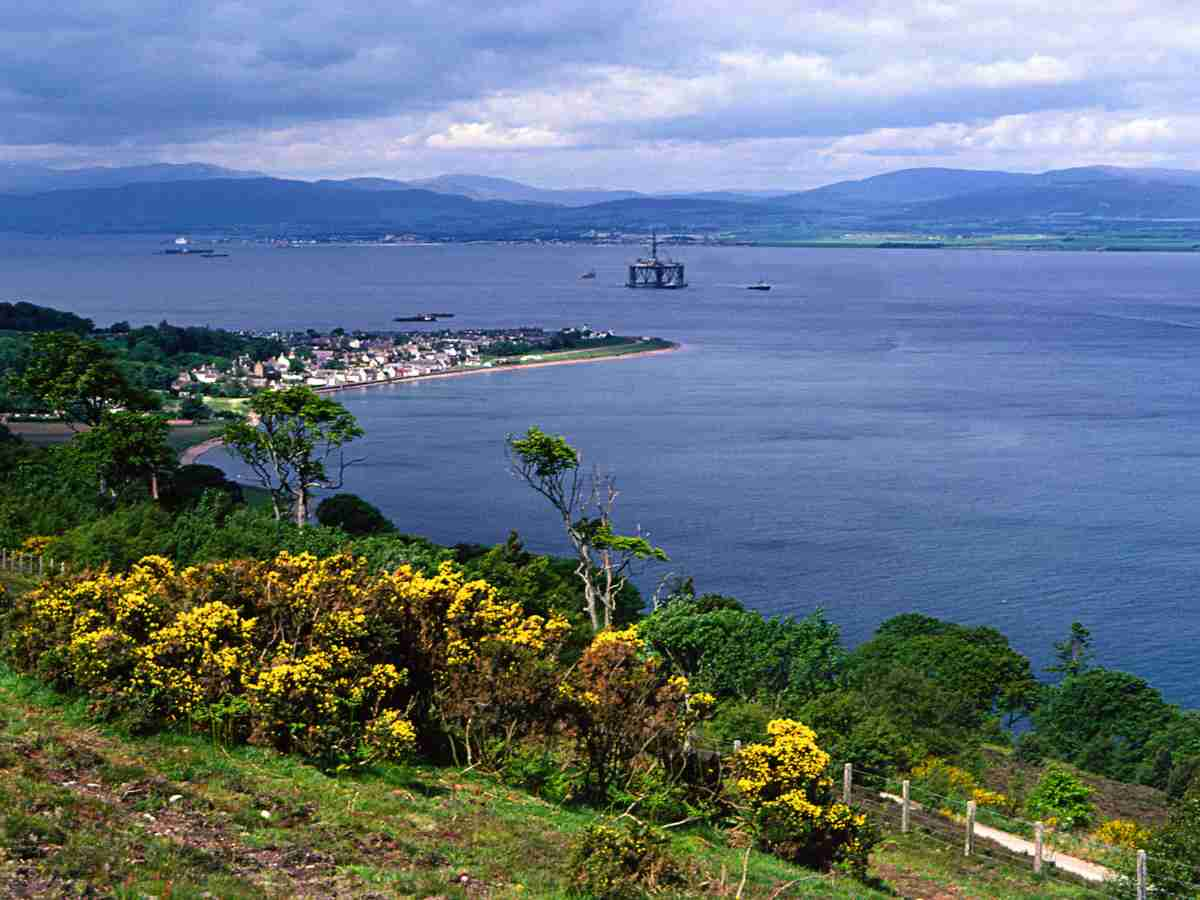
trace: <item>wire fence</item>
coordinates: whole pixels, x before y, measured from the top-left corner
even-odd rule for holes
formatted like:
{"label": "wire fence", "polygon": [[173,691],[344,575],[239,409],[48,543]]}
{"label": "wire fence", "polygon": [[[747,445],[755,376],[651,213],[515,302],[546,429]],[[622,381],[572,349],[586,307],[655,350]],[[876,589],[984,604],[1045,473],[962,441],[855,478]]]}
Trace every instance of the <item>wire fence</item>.
{"label": "wire fence", "polygon": [[[975,864],[1014,872],[1023,871],[1070,889],[1075,896],[1137,900],[1156,898],[1200,900],[1200,886],[1196,866],[1101,842],[1092,838],[1047,828],[1044,823],[1022,819],[962,797],[936,793],[919,780],[850,764],[830,769],[843,801],[869,812],[885,833],[908,834],[970,859]],[[742,746],[742,741],[727,742],[693,741],[690,747],[703,757],[719,760],[723,769]]]}
{"label": "wire fence", "polygon": [[18,575],[34,579],[63,574],[70,571],[71,567],[67,562],[50,558],[41,554],[22,550],[15,550],[0,548],[0,572]]}

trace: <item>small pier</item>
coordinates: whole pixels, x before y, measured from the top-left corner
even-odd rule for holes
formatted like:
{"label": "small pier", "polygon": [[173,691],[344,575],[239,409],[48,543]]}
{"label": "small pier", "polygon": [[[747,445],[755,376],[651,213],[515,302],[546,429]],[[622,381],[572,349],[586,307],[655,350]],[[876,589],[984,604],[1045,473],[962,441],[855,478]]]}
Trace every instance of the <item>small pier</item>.
{"label": "small pier", "polygon": [[651,256],[647,258],[639,258],[628,266],[627,288],[678,289],[687,287],[684,264],[668,260],[659,259],[657,245],[657,235],[652,235]]}

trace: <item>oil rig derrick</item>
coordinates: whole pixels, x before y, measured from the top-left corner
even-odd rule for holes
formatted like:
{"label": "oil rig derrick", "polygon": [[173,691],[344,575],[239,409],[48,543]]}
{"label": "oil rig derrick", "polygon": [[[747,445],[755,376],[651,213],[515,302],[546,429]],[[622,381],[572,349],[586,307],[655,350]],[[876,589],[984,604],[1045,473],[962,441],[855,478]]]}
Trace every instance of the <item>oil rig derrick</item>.
{"label": "oil rig derrick", "polygon": [[684,264],[667,259],[663,260],[658,257],[657,236],[655,232],[652,236],[651,257],[639,258],[628,266],[627,288],[677,289],[687,287]]}

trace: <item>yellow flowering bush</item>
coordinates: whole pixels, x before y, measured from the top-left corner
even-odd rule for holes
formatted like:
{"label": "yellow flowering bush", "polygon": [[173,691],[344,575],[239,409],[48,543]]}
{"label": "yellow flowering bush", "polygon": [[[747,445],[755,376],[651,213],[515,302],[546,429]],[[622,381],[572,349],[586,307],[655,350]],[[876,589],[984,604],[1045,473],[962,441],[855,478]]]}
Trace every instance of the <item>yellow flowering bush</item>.
{"label": "yellow flowering bush", "polygon": [[24,552],[37,556],[41,556],[49,546],[57,538],[49,535],[36,535],[25,538],[22,542],[20,549]]}
{"label": "yellow flowering bush", "polygon": [[870,850],[877,838],[865,816],[835,799],[833,780],[828,776],[829,756],[817,745],[814,731],[798,721],[783,719],[768,723],[769,744],[749,744],[733,757],[733,801],[761,847],[792,861],[824,870],[834,863],[843,863],[857,874],[865,873]]}
{"label": "yellow flowering bush", "polygon": [[562,615],[525,616],[520,603],[502,601],[493,587],[482,580],[466,582],[447,565],[440,575],[454,596],[444,615],[445,661],[436,685],[438,715],[456,753],[459,746],[463,747],[467,762],[500,766],[521,740],[553,726],[558,708],[560,672],[558,657],[572,626]]}
{"label": "yellow flowering bush", "polygon": [[1097,841],[1114,846],[1129,849],[1145,848],[1150,836],[1150,831],[1140,826],[1134,821],[1118,819],[1104,821],[1091,835]]}
{"label": "yellow flowering bush", "polygon": [[105,713],[137,717],[140,727],[182,726],[209,729],[225,738],[245,738],[336,764],[399,758],[414,750],[423,726],[438,724],[464,735],[475,725],[479,734],[495,733],[503,724],[554,716],[557,679],[557,653],[569,627],[562,617],[525,616],[518,604],[502,601],[488,583],[468,580],[448,562],[432,577],[406,567],[372,576],[363,561],[344,554],[325,558],[281,553],[273,560],[212,563],[177,571],[167,558],[146,557],[124,574],[103,570],[51,579],[16,600],[4,613],[5,655],[15,667],[65,688],[86,692]]}
{"label": "yellow flowering bush", "polygon": [[583,794],[596,802],[608,800],[611,787],[619,781],[628,780],[633,762],[645,753],[672,779],[681,776],[687,766],[686,744],[696,723],[710,714],[715,703],[709,694],[689,694],[688,679],[672,673],[659,657],[652,654],[634,627],[622,631],[608,630],[598,633],[557,691],[564,719],[585,765]]}
{"label": "yellow flowering bush", "polygon": [[664,834],[634,820],[626,820],[620,828],[617,824],[593,824],[583,831],[574,844],[571,862],[574,886],[581,895],[608,900],[635,900],[668,890],[685,882],[684,868],[671,856],[669,842]]}
{"label": "yellow flowering bush", "polygon": [[366,754],[372,759],[382,759],[392,761],[400,761],[409,756],[416,746],[416,732],[411,722],[398,710],[384,710],[367,725],[364,743],[366,748]]}

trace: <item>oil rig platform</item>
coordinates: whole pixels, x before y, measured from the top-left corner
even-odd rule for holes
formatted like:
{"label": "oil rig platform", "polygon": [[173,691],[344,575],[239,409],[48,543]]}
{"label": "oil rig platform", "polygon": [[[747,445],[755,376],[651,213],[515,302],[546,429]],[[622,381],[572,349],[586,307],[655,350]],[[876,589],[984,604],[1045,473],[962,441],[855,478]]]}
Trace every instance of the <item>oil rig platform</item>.
{"label": "oil rig platform", "polygon": [[628,278],[626,286],[630,288],[679,289],[687,286],[684,265],[668,259],[664,260],[659,259],[657,247],[657,238],[656,233],[652,236],[651,256],[647,258],[639,258],[628,266]]}

